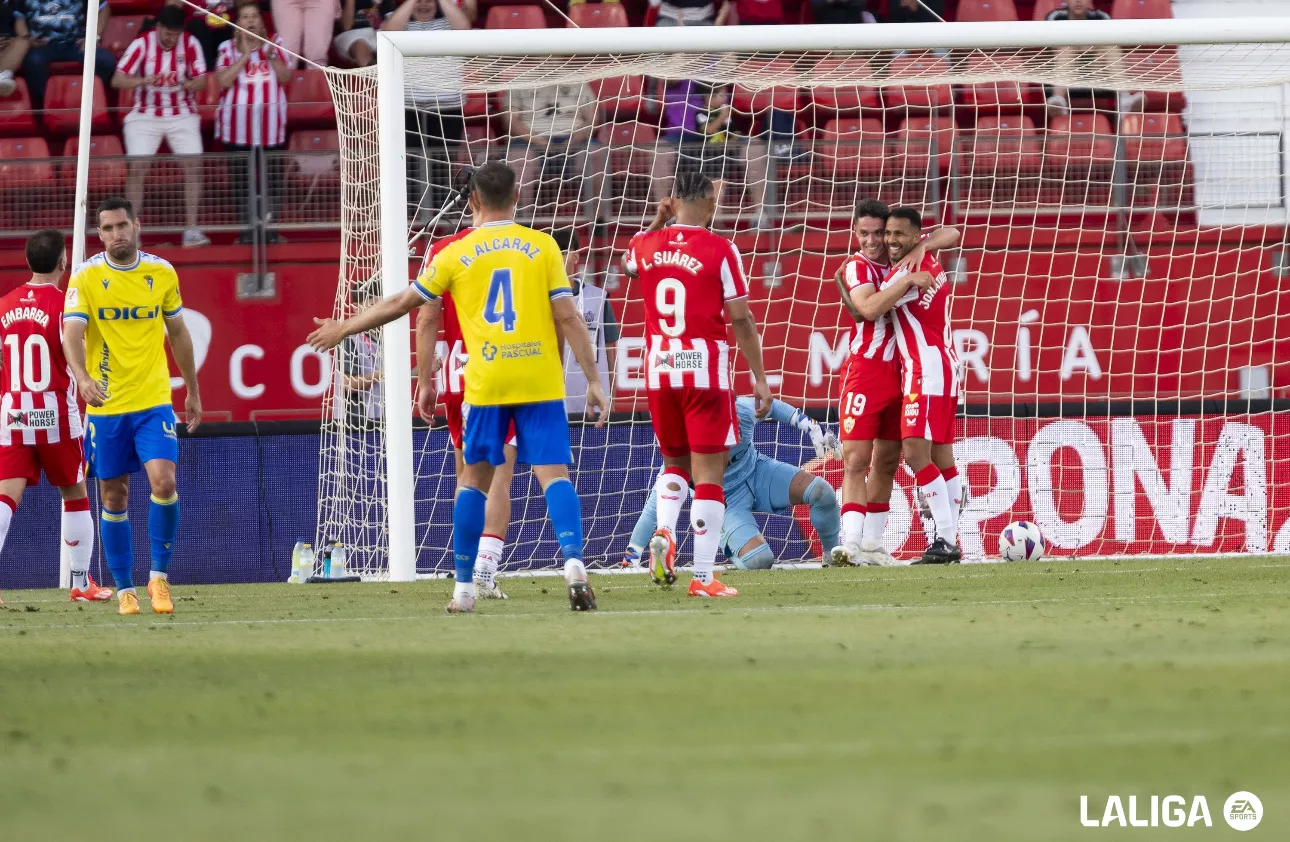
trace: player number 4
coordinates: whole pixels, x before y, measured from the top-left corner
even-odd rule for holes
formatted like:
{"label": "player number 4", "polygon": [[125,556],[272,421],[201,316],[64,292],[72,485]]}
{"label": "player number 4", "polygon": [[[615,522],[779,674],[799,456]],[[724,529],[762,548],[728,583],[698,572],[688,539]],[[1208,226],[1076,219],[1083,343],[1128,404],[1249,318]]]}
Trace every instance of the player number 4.
{"label": "player number 4", "polygon": [[488,324],[501,324],[504,332],[511,332],[515,330],[517,318],[513,302],[512,271],[508,268],[494,270],[491,276],[483,317]]}
{"label": "player number 4", "polygon": [[10,392],[42,392],[49,386],[51,375],[50,351],[44,337],[38,334],[29,335],[20,350],[18,335],[9,334],[4,337],[4,344],[7,352],[5,364],[10,374]]}
{"label": "player number 4", "polygon": [[657,284],[655,307],[660,317],[659,322],[660,328],[664,335],[671,337],[681,337],[686,331],[685,311],[686,290],[681,281],[671,278],[664,278]]}

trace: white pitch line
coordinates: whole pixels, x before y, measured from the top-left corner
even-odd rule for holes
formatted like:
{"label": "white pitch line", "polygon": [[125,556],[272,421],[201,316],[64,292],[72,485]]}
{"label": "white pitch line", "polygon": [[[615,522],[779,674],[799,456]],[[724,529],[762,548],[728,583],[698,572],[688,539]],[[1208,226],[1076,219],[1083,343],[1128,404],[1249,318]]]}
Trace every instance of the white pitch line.
{"label": "white pitch line", "polygon": [[[672,608],[617,610],[598,610],[585,616],[620,617],[688,615],[713,615],[698,605],[717,605],[723,608],[717,615],[827,612],[838,613],[861,612],[913,612],[980,607],[1001,607],[1045,604],[1092,605],[1110,603],[1189,602],[1223,598],[1290,596],[1290,590],[1248,592],[1131,596],[1110,596],[1086,598],[1039,598],[1031,599],[958,601],[950,603],[764,606],[741,607],[731,602],[695,603],[696,608]],[[188,627],[251,625],[399,622],[449,619],[447,615],[429,609],[426,614],[377,617],[287,618],[133,622],[129,621],[76,624],[35,624],[28,626],[13,624],[0,625],[0,630],[22,630],[32,632],[46,629],[87,628],[162,629],[181,626]],[[565,616],[565,611],[551,611],[472,615],[489,619],[535,619]]]}

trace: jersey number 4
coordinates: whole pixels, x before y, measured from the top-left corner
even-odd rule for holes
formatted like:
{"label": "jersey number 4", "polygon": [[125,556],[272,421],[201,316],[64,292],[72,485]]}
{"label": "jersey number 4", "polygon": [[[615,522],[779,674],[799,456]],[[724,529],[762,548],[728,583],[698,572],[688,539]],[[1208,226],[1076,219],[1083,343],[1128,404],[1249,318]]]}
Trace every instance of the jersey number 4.
{"label": "jersey number 4", "polygon": [[512,272],[510,268],[495,269],[491,277],[483,315],[485,322],[492,325],[501,324],[504,331],[509,333],[515,330],[517,319],[514,303],[512,284]]}
{"label": "jersey number 4", "polygon": [[48,387],[51,379],[51,364],[49,347],[44,337],[38,334],[29,335],[20,347],[20,338],[14,334],[9,334],[4,337],[6,353],[5,366],[9,371],[10,386],[8,392],[42,392]]}

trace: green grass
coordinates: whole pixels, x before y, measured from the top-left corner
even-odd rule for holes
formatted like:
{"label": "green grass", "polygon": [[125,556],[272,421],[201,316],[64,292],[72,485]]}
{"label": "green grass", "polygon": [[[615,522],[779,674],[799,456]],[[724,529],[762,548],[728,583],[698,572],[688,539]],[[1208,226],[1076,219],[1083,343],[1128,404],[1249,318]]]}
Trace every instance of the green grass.
{"label": "green grass", "polygon": [[[1234,837],[1219,815],[1226,795],[1245,788],[1261,796],[1267,818],[1246,839],[1290,839],[1290,560],[1166,560],[726,574],[744,593],[735,602],[702,602],[648,588],[643,577],[598,577],[600,612],[573,616],[557,579],[508,580],[509,602],[484,604],[474,617],[446,616],[447,584],[176,588],[176,617],[116,617],[113,606],[72,606],[57,592],[7,592],[0,616],[0,825],[4,839],[359,840],[414,839],[585,840],[836,840],[1030,842],[1093,838]],[[1078,826],[1079,795],[1089,794],[1098,814],[1110,794],[1206,794],[1216,826],[1210,830],[1091,830]]]}

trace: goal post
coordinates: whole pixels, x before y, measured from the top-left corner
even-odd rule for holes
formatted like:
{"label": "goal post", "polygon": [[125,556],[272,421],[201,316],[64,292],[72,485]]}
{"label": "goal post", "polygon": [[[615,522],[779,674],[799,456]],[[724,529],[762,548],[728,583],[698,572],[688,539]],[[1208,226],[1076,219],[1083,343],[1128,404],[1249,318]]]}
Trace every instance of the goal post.
{"label": "goal post", "polygon": [[[614,263],[628,236],[643,226],[677,166],[713,168],[724,188],[715,226],[741,244],[780,397],[834,424],[847,327],[831,276],[852,243],[850,211],[862,197],[918,206],[931,221],[961,230],[962,248],[942,256],[955,290],[954,329],[966,390],[956,454],[979,498],[965,514],[964,551],[977,560],[991,555],[1001,518],[1036,519],[1060,555],[1290,549],[1290,425],[1281,399],[1290,397],[1290,303],[1278,287],[1290,264],[1282,232],[1290,216],[1285,159],[1290,120],[1290,18],[1227,18],[1049,22],[379,32],[376,68],[328,71],[339,118],[343,244],[335,313],[352,314],[355,290],[391,295],[406,288],[427,241],[456,231],[461,214],[449,212],[410,253],[409,245],[444,205],[459,169],[500,157],[521,171],[520,223],[580,232],[584,277],[601,291],[622,336],[605,344],[617,413],[606,430],[573,424],[574,479],[583,497],[590,563],[613,564],[620,556],[658,464],[640,392],[641,308]],[[454,461],[442,429],[413,425],[410,321],[405,319],[368,338],[384,389],[380,417],[355,417],[355,393],[339,375],[330,393],[320,454],[319,539],[344,541],[363,574],[400,580],[449,570]],[[525,469],[514,480],[507,570],[554,566],[541,496]],[[724,147],[692,154],[667,131],[677,105],[731,115]],[[803,517],[780,513],[761,522],[781,561],[808,558],[817,551]],[[841,465],[813,462],[795,431],[761,429],[759,443],[768,454],[836,480]],[[908,556],[921,536],[907,479],[898,477],[888,544]],[[334,369],[349,372],[360,349],[341,346]],[[449,348],[440,388],[462,373]],[[555,141],[517,142],[545,125]],[[1151,403],[1162,419],[1133,414]]]}

